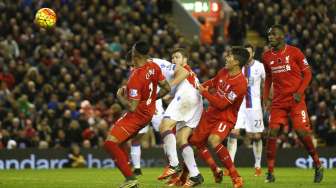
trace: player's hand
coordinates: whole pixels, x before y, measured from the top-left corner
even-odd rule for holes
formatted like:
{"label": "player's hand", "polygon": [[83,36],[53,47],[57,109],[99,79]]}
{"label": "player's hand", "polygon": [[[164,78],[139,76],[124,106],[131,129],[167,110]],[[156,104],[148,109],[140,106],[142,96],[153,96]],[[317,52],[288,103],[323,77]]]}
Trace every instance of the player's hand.
{"label": "player's hand", "polygon": [[301,97],[302,95],[298,93],[294,93],[293,95],[295,102],[299,103],[301,101]]}
{"label": "player's hand", "polygon": [[126,93],[126,87],[124,86],[120,88],[119,88],[117,92],[117,97],[125,97]]}
{"label": "player's hand", "polygon": [[205,87],[201,85],[198,85],[198,89],[200,93],[207,92],[209,88],[208,86]]}
{"label": "player's hand", "polygon": [[263,101],[263,107],[264,111],[269,112],[270,112],[270,109],[272,101],[271,99],[267,99]]}

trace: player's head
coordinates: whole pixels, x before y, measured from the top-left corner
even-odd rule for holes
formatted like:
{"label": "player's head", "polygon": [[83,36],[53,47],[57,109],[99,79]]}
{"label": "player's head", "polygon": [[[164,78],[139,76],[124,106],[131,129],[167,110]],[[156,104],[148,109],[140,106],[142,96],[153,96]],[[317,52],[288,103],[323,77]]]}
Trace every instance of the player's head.
{"label": "player's head", "polygon": [[231,70],[237,68],[241,68],[248,63],[248,58],[249,60],[250,55],[247,49],[243,47],[233,47],[226,57],[225,58],[226,62],[225,67],[226,68],[229,70]]}
{"label": "player's head", "polygon": [[254,51],[254,47],[249,43],[245,44],[245,46],[244,44],[245,50],[246,48],[250,55],[249,58],[248,62],[249,60],[249,62],[253,59],[255,52]]}
{"label": "player's head", "polygon": [[142,41],[139,41],[135,43],[132,48],[132,61],[134,64],[134,66],[140,66],[138,65],[146,61],[148,57],[149,50],[149,46],[146,42]]}
{"label": "player's head", "polygon": [[278,47],[284,44],[285,33],[284,28],[280,25],[276,24],[276,25],[271,26],[269,30],[268,31],[268,40],[271,47]]}
{"label": "player's head", "polygon": [[188,60],[188,54],[186,50],[187,49],[181,48],[177,48],[173,50],[172,55],[172,63],[182,66],[185,66],[183,65],[187,64]]}

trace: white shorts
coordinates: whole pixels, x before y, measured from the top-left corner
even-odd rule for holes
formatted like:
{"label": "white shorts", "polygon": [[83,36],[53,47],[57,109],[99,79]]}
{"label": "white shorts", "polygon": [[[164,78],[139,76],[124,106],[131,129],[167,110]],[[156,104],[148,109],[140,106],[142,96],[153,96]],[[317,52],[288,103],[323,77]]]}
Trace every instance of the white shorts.
{"label": "white shorts", "polygon": [[[153,127],[155,131],[159,132],[159,127],[163,117],[164,111],[162,103],[162,100],[160,99],[156,101],[156,111],[152,118],[151,122],[152,126]],[[148,132],[149,128],[150,125],[148,125],[146,126],[139,131],[138,134],[143,134]]]}
{"label": "white shorts", "polygon": [[187,126],[191,128],[193,128],[197,127],[201,117],[203,109],[203,101],[201,96],[198,92],[198,91],[193,88],[194,89],[188,90],[181,90],[176,93],[173,100],[171,102],[167,108],[164,114],[164,118],[168,118],[177,121],[176,130],[178,130],[185,126]]}
{"label": "white shorts", "polygon": [[262,111],[261,109],[256,110],[252,109],[240,109],[238,113],[237,121],[235,126],[234,129],[244,129],[247,131],[245,132],[254,133],[258,133],[263,132],[264,128],[263,118]]}

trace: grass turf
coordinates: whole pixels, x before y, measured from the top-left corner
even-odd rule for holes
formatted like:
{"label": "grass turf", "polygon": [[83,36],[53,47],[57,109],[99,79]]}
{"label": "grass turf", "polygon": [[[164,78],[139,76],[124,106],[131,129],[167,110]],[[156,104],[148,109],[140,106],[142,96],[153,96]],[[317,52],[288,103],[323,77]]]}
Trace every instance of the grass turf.
{"label": "grass turf", "polygon": [[[60,169],[58,170],[6,170],[0,171],[0,188],[82,188],[118,188],[124,179],[118,170],[114,169]],[[260,177],[253,177],[253,168],[239,168],[239,172],[244,179],[244,187],[249,188],[295,188],[299,187],[306,188],[329,188],[336,187],[336,170],[325,170],[325,174],[323,182],[319,184],[312,183],[314,173],[313,169],[281,168],[276,168],[276,182],[271,184],[264,183],[264,176]],[[157,181],[156,177],[164,170],[160,168],[148,168],[143,170],[144,175],[139,177],[140,185],[141,188],[155,188],[166,187],[163,182]],[[205,168],[200,168],[205,180],[204,184],[200,187],[212,188],[219,187],[232,187],[231,180],[226,176],[221,184],[215,184],[213,181],[212,175],[209,169]]]}

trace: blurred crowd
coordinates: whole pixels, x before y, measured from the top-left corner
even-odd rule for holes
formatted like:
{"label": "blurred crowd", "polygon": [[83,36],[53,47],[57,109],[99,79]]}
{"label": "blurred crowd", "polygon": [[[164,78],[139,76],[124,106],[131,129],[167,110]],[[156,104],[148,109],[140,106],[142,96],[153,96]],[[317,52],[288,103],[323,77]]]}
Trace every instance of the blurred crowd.
{"label": "blurred crowd", "polygon": [[[110,126],[122,115],[123,109],[115,98],[116,90],[127,81],[128,71],[125,56],[135,41],[144,40],[151,44],[150,56],[169,59],[169,52],[175,47],[188,47],[190,54],[190,63],[202,82],[211,78],[223,64],[223,56],[230,45],[242,42],[244,36],[235,37],[230,41],[219,35],[214,37],[212,44],[202,45],[197,37],[192,41],[187,41],[174,27],[169,21],[171,5],[169,0],[101,0],[82,1],[60,0],[5,0],[0,2],[0,74],[0,148],[23,148],[30,147],[47,148],[70,147],[73,143],[88,148],[101,146]],[[302,1],[302,7],[290,1],[272,1],[268,0],[258,1],[253,0],[241,4],[241,8],[237,10],[228,29],[232,31],[237,27],[258,30],[263,37],[267,27],[274,23],[282,23],[288,32],[287,41],[302,48],[313,68],[314,79],[307,93],[307,100],[315,134],[329,144],[336,144],[335,138],[336,128],[335,120],[336,92],[336,73],[335,54],[336,47],[335,0],[325,1]],[[50,30],[41,30],[33,24],[34,14],[40,7],[49,7],[55,10],[58,18],[57,27]],[[147,146],[156,145],[151,142]],[[237,25],[234,20],[240,20]]]}

